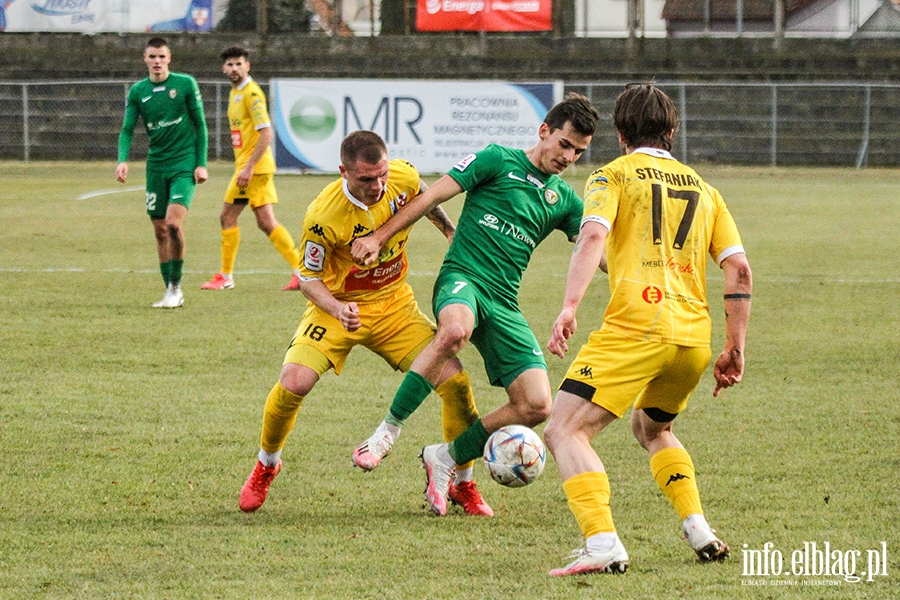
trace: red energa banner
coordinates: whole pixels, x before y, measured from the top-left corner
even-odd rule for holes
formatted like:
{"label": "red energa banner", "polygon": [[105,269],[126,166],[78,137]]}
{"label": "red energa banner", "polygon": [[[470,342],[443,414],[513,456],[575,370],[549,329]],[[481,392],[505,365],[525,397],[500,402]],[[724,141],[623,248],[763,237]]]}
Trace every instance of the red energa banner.
{"label": "red energa banner", "polygon": [[543,31],[552,30],[551,8],[552,0],[417,0],[416,27],[418,31]]}

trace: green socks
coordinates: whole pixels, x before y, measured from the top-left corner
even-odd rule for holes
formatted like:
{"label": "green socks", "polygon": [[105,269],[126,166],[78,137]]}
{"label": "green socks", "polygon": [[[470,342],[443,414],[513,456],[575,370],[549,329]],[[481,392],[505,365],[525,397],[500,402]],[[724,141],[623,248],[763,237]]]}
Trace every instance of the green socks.
{"label": "green socks", "polygon": [[181,284],[182,277],[183,271],[183,259],[174,259],[170,261],[171,268],[170,279],[171,283],[176,286]]}
{"label": "green socks", "polygon": [[448,451],[452,459],[453,458],[458,466],[482,456],[484,452],[484,447],[490,435],[483,426],[481,419],[479,419],[448,445]]}
{"label": "green socks", "polygon": [[413,371],[408,371],[396,393],[385,421],[400,428],[406,419],[417,410],[434,388],[425,378]]}
{"label": "green socks", "polygon": [[160,263],[160,271],[166,285],[168,286],[170,283],[174,285],[180,285],[183,273],[183,259],[174,259],[164,263]]}

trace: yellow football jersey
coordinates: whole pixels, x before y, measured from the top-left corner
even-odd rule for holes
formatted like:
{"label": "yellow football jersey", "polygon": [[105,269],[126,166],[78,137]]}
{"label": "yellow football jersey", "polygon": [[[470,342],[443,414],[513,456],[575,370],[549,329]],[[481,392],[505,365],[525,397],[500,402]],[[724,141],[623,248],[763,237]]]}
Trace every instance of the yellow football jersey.
{"label": "yellow football jersey", "polygon": [[343,177],[328,185],[308,207],[304,221],[301,243],[303,258],[300,267],[301,277],[307,280],[320,279],[338,300],[361,302],[380,300],[392,294],[405,285],[408,266],[405,249],[409,234],[409,228],[398,233],[385,244],[376,263],[363,267],[353,262],[351,254],[351,241],[370,234],[420,192],[420,179],[417,170],[406,161],[397,159],[389,162],[389,175],[383,197],[374,206],[367,206],[351,195]]}
{"label": "yellow football jersey", "polygon": [[651,148],[641,148],[615,160],[594,172],[586,183],[584,221],[597,221],[608,227],[607,256],[611,297],[604,316],[603,327],[630,338],[689,346],[709,346],[711,334],[706,278],[707,254],[719,264],[727,257],[744,251],[738,230],[719,192],[702,180],[694,170],[674,159],[668,151]]}
{"label": "yellow football jersey", "polygon": [[[259,138],[259,130],[265,127],[271,127],[270,117],[267,110],[266,99],[259,85],[249,75],[237,89],[232,89],[230,93],[227,113],[231,131],[232,145],[234,150],[236,171],[242,169],[249,159]],[[276,172],[275,163],[271,148],[267,148],[265,153],[254,168],[254,174],[266,174]]]}

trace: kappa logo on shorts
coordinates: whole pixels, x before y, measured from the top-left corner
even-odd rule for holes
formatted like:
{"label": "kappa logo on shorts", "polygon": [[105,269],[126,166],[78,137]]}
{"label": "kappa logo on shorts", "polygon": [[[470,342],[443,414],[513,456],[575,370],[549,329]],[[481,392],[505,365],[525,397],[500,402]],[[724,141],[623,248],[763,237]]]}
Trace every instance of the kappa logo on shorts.
{"label": "kappa logo on shorts", "polygon": [[581,375],[592,379],[592,368],[589,366],[584,366],[577,372]]}

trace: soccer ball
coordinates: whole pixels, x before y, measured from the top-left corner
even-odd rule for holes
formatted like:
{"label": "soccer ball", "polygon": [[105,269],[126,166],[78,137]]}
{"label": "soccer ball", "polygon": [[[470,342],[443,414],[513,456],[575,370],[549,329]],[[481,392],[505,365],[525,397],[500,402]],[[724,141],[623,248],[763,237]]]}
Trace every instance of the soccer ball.
{"label": "soccer ball", "polygon": [[521,425],[509,425],[501,428],[492,434],[485,445],[484,454],[484,463],[492,479],[502,485],[513,488],[526,486],[536,480],[542,472],[545,464],[546,452],[543,442],[536,432],[529,428]]}

